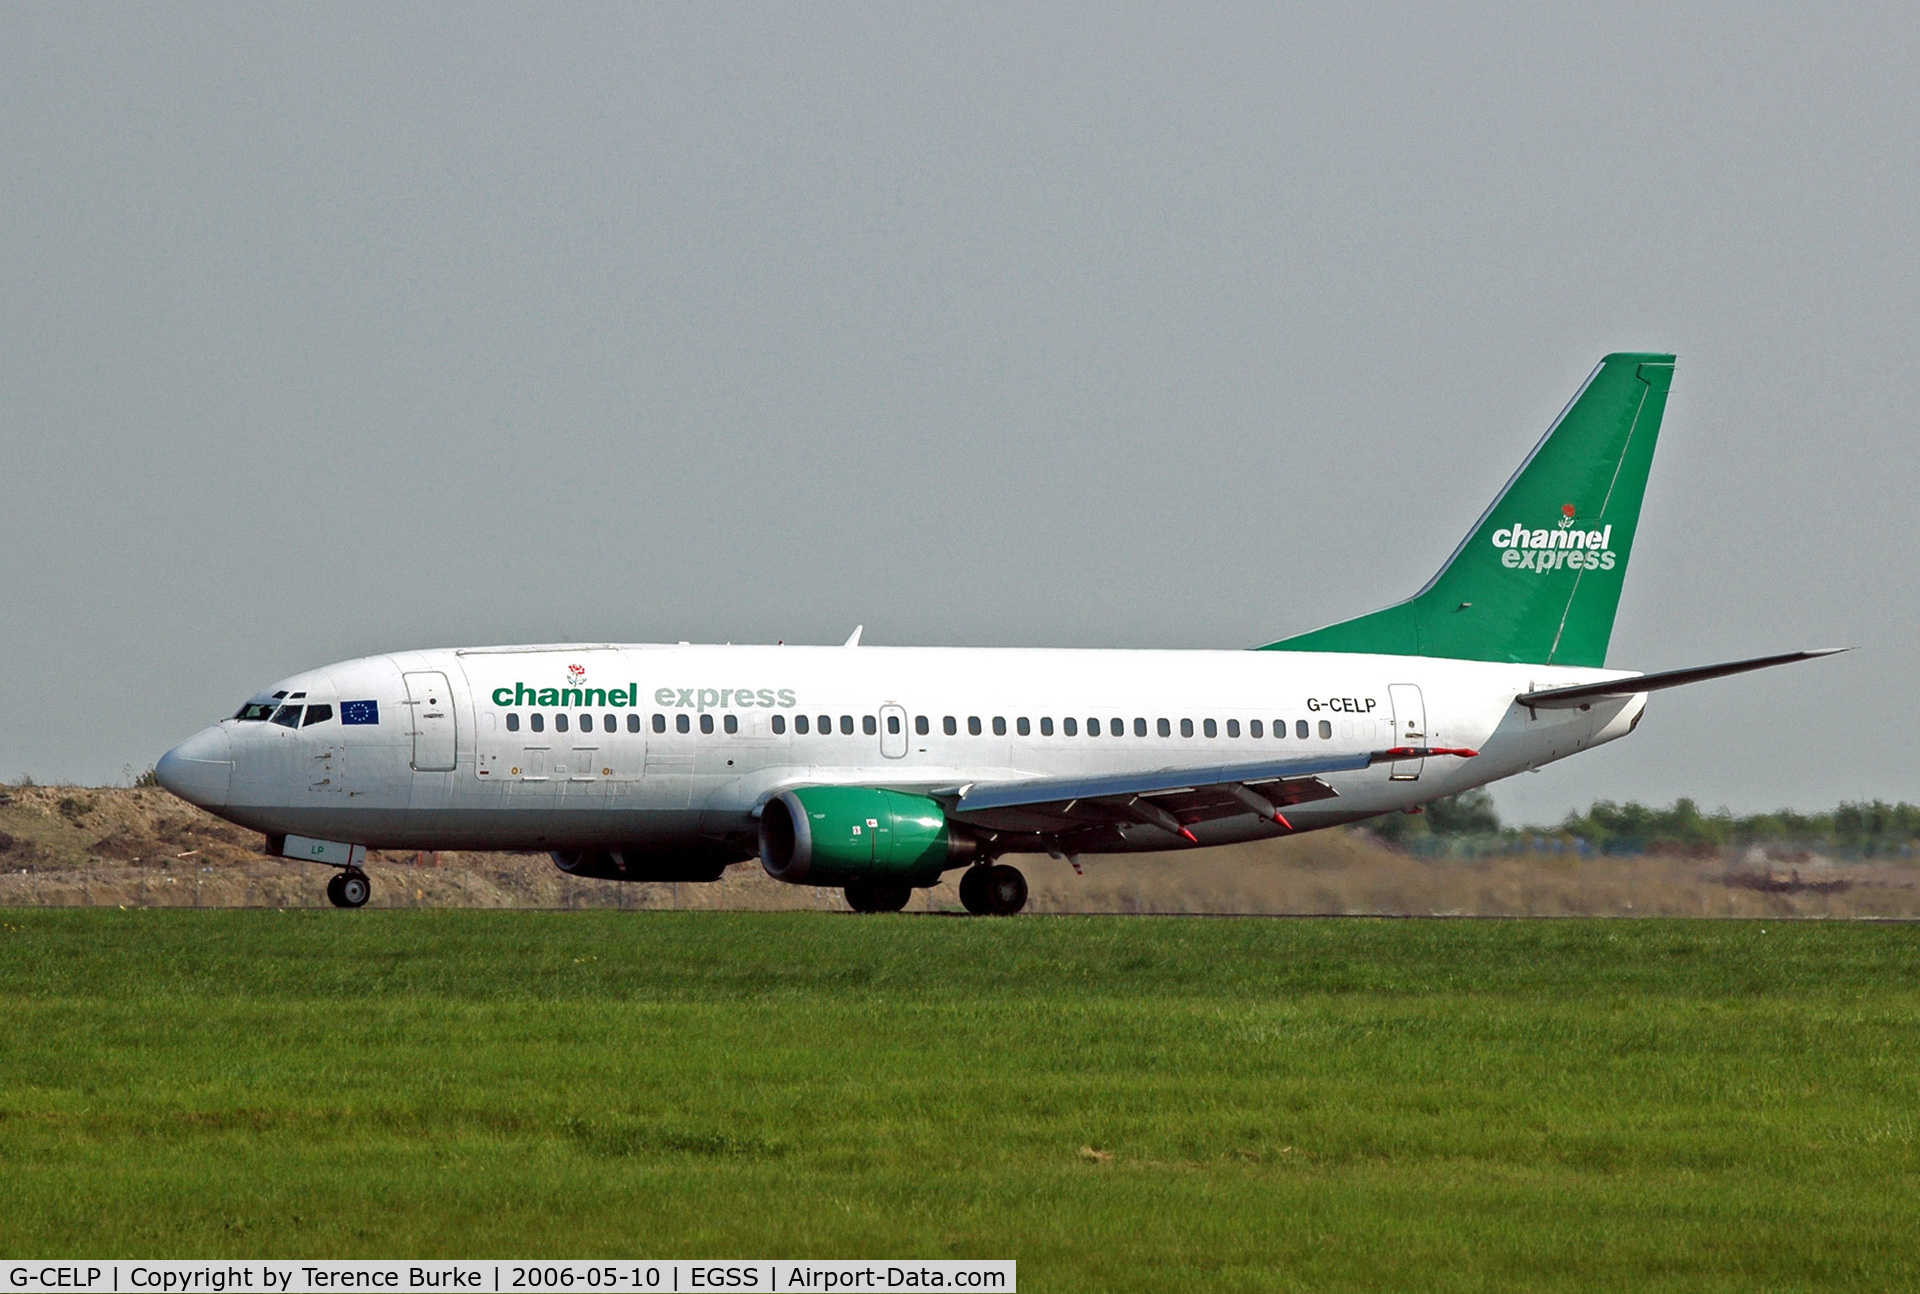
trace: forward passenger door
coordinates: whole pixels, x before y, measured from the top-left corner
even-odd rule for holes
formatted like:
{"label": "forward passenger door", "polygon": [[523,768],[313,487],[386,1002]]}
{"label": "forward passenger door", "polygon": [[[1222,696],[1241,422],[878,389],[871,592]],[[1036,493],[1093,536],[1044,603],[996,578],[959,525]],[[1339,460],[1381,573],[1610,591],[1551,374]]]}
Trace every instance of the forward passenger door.
{"label": "forward passenger door", "polygon": [[451,771],[456,765],[456,723],[452,695],[446,675],[437,670],[404,673],[413,749],[412,767],[417,771]]}

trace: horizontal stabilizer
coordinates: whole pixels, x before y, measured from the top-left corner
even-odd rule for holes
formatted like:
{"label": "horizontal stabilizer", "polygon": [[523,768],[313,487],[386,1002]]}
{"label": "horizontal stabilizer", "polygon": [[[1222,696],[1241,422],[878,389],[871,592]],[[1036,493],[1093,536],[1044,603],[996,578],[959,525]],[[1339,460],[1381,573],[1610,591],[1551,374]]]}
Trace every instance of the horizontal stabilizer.
{"label": "horizontal stabilizer", "polygon": [[1849,650],[1843,647],[1800,651],[1733,662],[1668,671],[1563,688],[1545,689],[1522,694],[1515,699],[1519,705],[1538,709],[1566,709],[1589,705],[1597,701],[1625,699],[1635,695],[1794,662],[1828,656]]}

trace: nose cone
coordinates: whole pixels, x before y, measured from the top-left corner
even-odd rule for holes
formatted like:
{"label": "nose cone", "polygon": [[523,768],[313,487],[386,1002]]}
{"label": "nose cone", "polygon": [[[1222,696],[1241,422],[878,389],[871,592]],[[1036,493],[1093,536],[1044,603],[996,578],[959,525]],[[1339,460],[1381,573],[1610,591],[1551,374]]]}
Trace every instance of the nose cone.
{"label": "nose cone", "polygon": [[223,806],[227,801],[233,765],[229,734],[221,727],[211,727],[196,734],[162,756],[155,768],[155,775],[160,784],[175,795],[197,806],[211,808]]}

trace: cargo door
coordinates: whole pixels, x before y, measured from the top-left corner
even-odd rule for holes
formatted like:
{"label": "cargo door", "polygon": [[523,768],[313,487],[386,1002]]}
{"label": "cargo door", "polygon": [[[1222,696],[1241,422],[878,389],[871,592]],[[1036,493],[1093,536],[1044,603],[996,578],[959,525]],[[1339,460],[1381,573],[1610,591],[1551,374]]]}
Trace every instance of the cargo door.
{"label": "cargo door", "polygon": [[[1395,747],[1424,747],[1429,744],[1422,692],[1416,684],[1396,684],[1388,687],[1393,715]],[[1390,766],[1390,779],[1398,781],[1417,780],[1421,774],[1424,758],[1395,760]]]}
{"label": "cargo door", "polygon": [[455,714],[450,688],[445,674],[437,671],[405,672],[413,752],[412,767],[417,771],[451,771],[455,766],[456,736]]}
{"label": "cargo door", "polygon": [[907,716],[903,707],[893,704],[882,706],[879,712],[881,753],[885,758],[896,759],[906,757],[908,746]]}

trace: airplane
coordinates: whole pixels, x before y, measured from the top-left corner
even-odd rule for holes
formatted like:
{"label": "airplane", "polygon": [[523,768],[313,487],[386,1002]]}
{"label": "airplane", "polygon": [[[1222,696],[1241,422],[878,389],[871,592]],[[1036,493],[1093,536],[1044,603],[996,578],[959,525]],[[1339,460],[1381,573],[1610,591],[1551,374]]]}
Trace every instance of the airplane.
{"label": "airplane", "polygon": [[360,908],[372,893],[363,864],[368,849],[545,851],[569,875],[636,882],[708,882],[756,856],[769,876],[795,885],[840,888],[855,912],[897,911],[953,869],[968,912],[1012,916],[1027,904],[1027,880],[1004,856],[1045,853],[1079,864],[1080,855],[1179,850],[1274,838],[1403,811],[1615,741],[1636,730],[1653,691],[1833,653],[1822,648],[1649,674],[1605,668],[1606,654],[1675,365],[1671,354],[1606,355],[1434,577],[1412,597],[1360,617],[1245,650],[962,649],[861,646],[859,629],[841,646],[574,643],[403,651],[333,664],[278,681],[163,756],[156,778],[180,798],[265,836],[268,854],[334,866],[326,893],[337,907]]}

